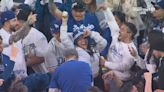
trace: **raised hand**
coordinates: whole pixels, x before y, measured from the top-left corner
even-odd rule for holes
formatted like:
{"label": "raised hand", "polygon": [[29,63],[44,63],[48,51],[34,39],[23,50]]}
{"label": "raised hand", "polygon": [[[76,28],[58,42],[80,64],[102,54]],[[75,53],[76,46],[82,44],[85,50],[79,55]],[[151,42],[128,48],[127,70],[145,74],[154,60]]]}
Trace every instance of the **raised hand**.
{"label": "raised hand", "polygon": [[27,20],[29,23],[31,25],[35,23],[37,19],[36,18],[37,14],[32,14],[32,11],[28,17],[28,20]]}
{"label": "raised hand", "polygon": [[68,17],[68,12],[64,11],[62,13],[62,24],[67,25]]}
{"label": "raised hand", "polygon": [[88,29],[84,29],[84,34],[83,32],[84,37],[89,37],[91,35],[91,31]]}
{"label": "raised hand", "polygon": [[129,47],[128,45],[128,48],[130,53],[133,57],[137,57],[137,53],[133,47]]}

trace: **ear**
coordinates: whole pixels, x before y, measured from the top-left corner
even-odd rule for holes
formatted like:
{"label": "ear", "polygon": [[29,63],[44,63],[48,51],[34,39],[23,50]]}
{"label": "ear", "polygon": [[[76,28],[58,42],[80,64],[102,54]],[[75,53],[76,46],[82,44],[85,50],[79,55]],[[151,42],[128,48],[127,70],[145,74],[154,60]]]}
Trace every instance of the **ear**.
{"label": "ear", "polygon": [[130,33],[128,34],[129,38],[134,39],[132,37],[132,33]]}
{"label": "ear", "polygon": [[6,26],[9,24],[9,21],[6,21],[6,23],[5,21],[3,25]]}

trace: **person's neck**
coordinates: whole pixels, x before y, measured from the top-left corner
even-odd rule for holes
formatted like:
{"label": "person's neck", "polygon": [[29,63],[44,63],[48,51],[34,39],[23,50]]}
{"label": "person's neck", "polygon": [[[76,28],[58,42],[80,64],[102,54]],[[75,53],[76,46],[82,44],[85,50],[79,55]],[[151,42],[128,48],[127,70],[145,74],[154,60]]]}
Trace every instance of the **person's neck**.
{"label": "person's neck", "polygon": [[69,57],[65,57],[66,61],[68,61],[77,60],[76,56],[67,56]]}
{"label": "person's neck", "polygon": [[61,39],[60,38],[56,38],[56,40],[60,43],[61,43]]}
{"label": "person's neck", "polygon": [[5,26],[3,28],[6,32],[11,33],[11,31],[9,27]]}
{"label": "person's neck", "polygon": [[77,60],[74,58],[70,58],[65,61],[68,61]]}

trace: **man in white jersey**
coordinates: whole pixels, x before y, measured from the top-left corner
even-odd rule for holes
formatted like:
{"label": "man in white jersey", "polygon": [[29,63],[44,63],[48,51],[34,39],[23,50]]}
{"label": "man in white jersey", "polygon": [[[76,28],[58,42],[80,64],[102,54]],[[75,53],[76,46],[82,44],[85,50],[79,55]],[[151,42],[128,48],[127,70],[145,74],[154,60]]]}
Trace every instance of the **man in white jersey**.
{"label": "man in white jersey", "polygon": [[[22,40],[22,41],[25,57],[26,62],[27,66],[31,67],[34,71],[35,72],[39,72],[46,73],[47,71],[46,66],[45,68],[44,60],[45,62],[44,57],[45,55],[47,50],[46,49],[48,45],[48,43],[46,37],[40,32],[36,29],[32,27],[31,27],[29,31],[28,29],[28,33]],[[31,11],[30,7],[28,7],[29,9],[20,10],[18,14],[17,13],[18,24],[18,28],[22,27],[25,22],[25,20],[26,22],[29,15],[30,15]]]}
{"label": "man in white jersey", "polygon": [[133,25],[135,24],[129,23],[125,23],[121,26],[120,30],[119,35],[116,31],[114,35],[112,35],[113,38],[112,43],[109,49],[108,58],[107,56],[107,60],[105,63],[105,60],[101,60],[101,65],[103,65],[113,71],[116,76],[117,77],[121,80],[123,81],[127,81],[130,77],[131,76],[130,73],[130,69],[133,65],[134,63],[134,59],[130,52],[130,50],[134,49],[134,50],[138,51],[137,50],[133,42],[133,39],[135,35],[137,32],[137,30],[135,26]]}

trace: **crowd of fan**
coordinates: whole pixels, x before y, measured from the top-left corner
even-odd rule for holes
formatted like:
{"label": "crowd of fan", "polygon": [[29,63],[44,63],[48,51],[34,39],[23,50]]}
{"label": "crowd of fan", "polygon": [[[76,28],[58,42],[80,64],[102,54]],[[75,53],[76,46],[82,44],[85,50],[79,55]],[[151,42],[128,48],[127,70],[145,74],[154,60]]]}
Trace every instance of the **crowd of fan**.
{"label": "crowd of fan", "polygon": [[164,16],[164,0],[88,0],[1,0],[0,3],[0,56],[0,92],[164,92]]}

